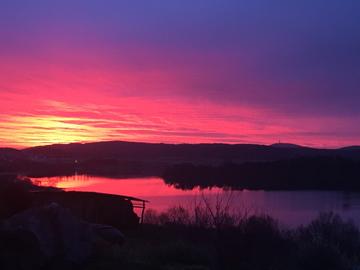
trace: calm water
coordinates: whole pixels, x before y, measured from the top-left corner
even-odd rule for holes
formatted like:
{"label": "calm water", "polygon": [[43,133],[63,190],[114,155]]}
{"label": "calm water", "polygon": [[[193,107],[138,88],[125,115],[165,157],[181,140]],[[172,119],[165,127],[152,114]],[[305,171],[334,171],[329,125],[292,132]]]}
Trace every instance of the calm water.
{"label": "calm water", "polygon": [[208,190],[202,190],[197,189],[189,191],[182,190],[166,185],[161,178],[140,178],[122,179],[81,175],[37,178],[32,178],[33,183],[44,186],[52,186],[62,188],[67,190],[84,191],[91,191],[105,193],[126,195],[148,200],[150,201],[148,207],[158,211],[162,211],[172,206],[180,205],[189,206],[196,200],[200,200],[203,196],[213,201],[216,197],[231,198],[231,204],[233,208],[241,210],[245,209],[253,213],[261,213],[268,214],[277,219],[284,225],[293,226],[307,223],[314,218],[322,211],[333,211],[338,213],[346,219],[351,218],[360,226],[360,194],[356,193],[307,191],[236,191],[230,192],[215,188]]}

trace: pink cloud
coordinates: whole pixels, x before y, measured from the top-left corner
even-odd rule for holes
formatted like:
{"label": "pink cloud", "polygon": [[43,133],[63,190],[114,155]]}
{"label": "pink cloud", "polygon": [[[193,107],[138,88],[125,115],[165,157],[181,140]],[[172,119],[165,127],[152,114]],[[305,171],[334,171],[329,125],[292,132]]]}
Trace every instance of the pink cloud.
{"label": "pink cloud", "polygon": [[[236,80],[224,86],[223,83],[235,74],[228,74],[236,64],[215,54],[207,54],[197,55],[190,51],[185,60],[182,54],[173,54],[169,52],[149,51],[143,48],[120,47],[118,51],[125,49],[123,53],[96,51],[90,49],[82,52],[78,49],[68,50],[62,44],[49,46],[44,58],[28,55],[23,57],[11,55],[3,58],[0,64],[0,97],[1,101],[0,114],[0,145],[20,147],[52,143],[80,141],[119,140],[182,143],[217,142],[238,143],[259,143],[270,144],[279,140],[307,145],[332,147],[358,143],[360,129],[353,126],[360,120],[357,116],[346,118],[303,113],[289,114],[274,106],[241,102],[224,102],[218,92],[212,96],[212,83],[221,91],[221,87],[241,88],[243,92],[256,91],[261,93],[264,82],[258,81],[248,65],[249,59],[244,58],[244,67],[235,71],[239,73]],[[196,91],[204,91],[208,87],[208,98],[198,95]],[[288,83],[281,83],[277,85],[285,89]],[[267,87],[275,87],[272,83],[266,82]],[[305,86],[293,85],[297,89]]]}

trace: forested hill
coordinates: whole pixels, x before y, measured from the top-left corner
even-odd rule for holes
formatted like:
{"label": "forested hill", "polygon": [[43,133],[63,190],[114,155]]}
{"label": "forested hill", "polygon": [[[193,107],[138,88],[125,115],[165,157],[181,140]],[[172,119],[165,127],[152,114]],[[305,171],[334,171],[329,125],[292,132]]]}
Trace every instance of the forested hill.
{"label": "forested hill", "polygon": [[105,158],[110,159],[137,160],[137,161],[148,160],[165,160],[198,161],[232,161],[236,162],[251,161],[269,161],[287,159],[301,157],[316,157],[321,156],[340,157],[354,159],[360,159],[360,147],[353,146],[337,149],[319,149],[290,144],[259,145],[253,144],[162,144],[114,141],[102,142],[79,144],[81,143],[67,144],[60,144],[28,148],[19,151],[14,149],[4,148],[0,149],[0,158],[17,158],[60,159],[101,159]]}

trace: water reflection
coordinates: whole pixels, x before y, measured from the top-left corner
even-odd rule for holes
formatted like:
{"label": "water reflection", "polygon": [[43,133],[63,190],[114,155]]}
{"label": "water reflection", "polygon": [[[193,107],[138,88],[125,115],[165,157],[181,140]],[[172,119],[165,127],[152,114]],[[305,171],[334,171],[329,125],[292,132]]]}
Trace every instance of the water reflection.
{"label": "water reflection", "polygon": [[[80,191],[91,191],[103,193],[124,195],[142,198],[156,197],[161,196],[178,196],[199,193],[199,189],[188,190],[184,191],[169,185],[166,185],[162,179],[157,177],[141,178],[120,178],[122,179],[97,176],[79,175],[75,175],[73,176],[58,176],[54,177],[32,178],[30,179],[34,184],[42,186],[48,186],[62,188],[67,190]],[[209,193],[221,192],[221,189],[217,188],[214,188],[203,191]]]}
{"label": "water reflection", "polygon": [[[240,209],[260,214],[268,214],[276,218],[283,224],[294,226],[307,223],[312,219],[316,217],[319,212],[329,211],[333,211],[340,214],[346,219],[350,218],[360,225],[360,193],[315,191],[248,191],[235,191],[231,192],[232,199],[231,203],[234,209]],[[200,196],[214,197],[220,194],[227,194],[231,191],[224,191],[218,188],[203,190],[196,189],[190,190],[181,190],[165,184],[161,178],[136,178],[118,179],[114,178],[82,175],[75,175],[71,176],[64,176],[37,178],[32,178],[32,183],[43,186],[51,186],[61,188],[68,190],[83,191],[91,191],[105,193],[127,195],[151,201],[149,207],[159,211],[165,210],[169,207],[177,205],[189,206],[194,200]]]}

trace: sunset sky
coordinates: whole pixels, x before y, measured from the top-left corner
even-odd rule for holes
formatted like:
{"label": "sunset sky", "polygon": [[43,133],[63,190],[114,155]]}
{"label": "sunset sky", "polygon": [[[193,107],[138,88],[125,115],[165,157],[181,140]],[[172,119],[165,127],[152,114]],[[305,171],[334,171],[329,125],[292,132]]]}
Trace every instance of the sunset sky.
{"label": "sunset sky", "polygon": [[19,148],[43,144],[113,140],[177,143],[217,142],[230,143],[257,143],[270,144],[280,141],[320,147],[338,147],[360,143],[360,1],[356,0],[190,0],[60,0],[0,0],[0,146]]}

